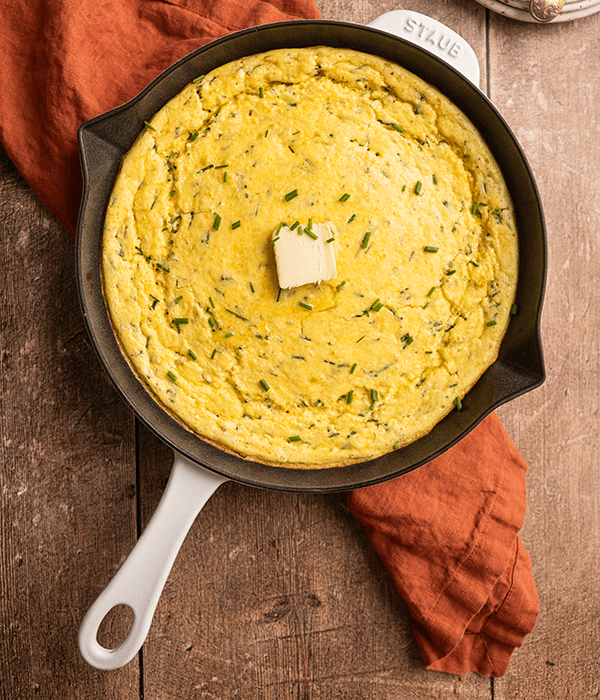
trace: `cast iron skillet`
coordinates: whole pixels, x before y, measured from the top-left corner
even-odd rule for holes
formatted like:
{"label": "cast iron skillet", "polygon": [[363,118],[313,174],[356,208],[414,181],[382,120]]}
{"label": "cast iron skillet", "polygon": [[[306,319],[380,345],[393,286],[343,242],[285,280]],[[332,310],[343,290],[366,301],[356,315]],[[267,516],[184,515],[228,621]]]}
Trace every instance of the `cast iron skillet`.
{"label": "cast iron skillet", "polygon": [[[159,437],[189,459],[237,481],[256,486],[298,491],[329,491],[354,489],[403,474],[434,458],[461,439],[496,407],[540,385],[545,377],[539,328],[546,269],[545,231],[540,200],[530,168],[510,128],[484,94],[450,66],[416,46],[372,28],[336,22],[315,20],[273,24],[242,31],[204,46],[172,66],[132,101],[81,126],[79,136],[84,184],[77,239],[77,266],[79,290],[84,317],[94,346],[109,377],[132,410]],[[364,51],[397,62],[438,88],[465,112],[486,140],[503,172],[515,206],[520,252],[519,281],[516,301],[519,311],[512,319],[496,361],[463,400],[464,411],[454,411],[418,441],[391,454],[360,465],[320,470],[299,470],[271,467],[237,458],[205,443],[174,420],[150,395],[130,369],[117,343],[104,305],[100,281],[101,243],[105,209],[120,163],[148,119],[195,77],[240,57],[276,48],[312,46],[321,44]]]}
{"label": "cast iron skillet", "polygon": [[[533,176],[515,136],[486,96],[454,68],[432,54],[407,41],[374,28],[339,22],[311,20],[272,24],[241,31],[204,46],[173,65],[129,103],[87,122],[78,130],[84,185],[77,237],[77,270],[80,299],[86,324],[101,363],[124,400],[145,425],[191,463],[202,466],[218,476],[259,487],[295,491],[328,492],[354,489],[402,475],[433,459],[459,441],[489,413],[502,404],[541,385],[545,377],[539,327],[546,272],[546,243],[542,209]],[[101,243],[105,209],[121,160],[151,116],[196,77],[235,59],[273,49],[319,45],[349,48],[381,56],[405,67],[442,91],[471,119],[490,147],[506,179],[515,208],[519,240],[520,259],[517,297],[518,313],[512,317],[498,357],[463,400],[463,411],[452,411],[431,432],[414,443],[382,457],[352,466],[313,470],[301,470],[268,466],[233,456],[204,442],[171,417],[141,384],[122,355],[105,309],[101,286]]]}

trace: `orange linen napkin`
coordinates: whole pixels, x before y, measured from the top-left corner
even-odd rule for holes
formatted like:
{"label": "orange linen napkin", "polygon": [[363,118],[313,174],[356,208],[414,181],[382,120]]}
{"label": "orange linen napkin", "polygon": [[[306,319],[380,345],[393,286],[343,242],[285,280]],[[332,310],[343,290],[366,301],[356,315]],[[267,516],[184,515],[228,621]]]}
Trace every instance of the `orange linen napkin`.
{"label": "orange linen napkin", "polygon": [[348,493],[347,501],[351,511],[362,523],[370,540],[386,565],[409,609],[416,638],[428,668],[458,674],[474,671],[484,675],[499,677],[505,673],[513,651],[534,627],[538,612],[538,600],[529,557],[517,535],[523,523],[526,506],[525,478],[527,466],[508,436],[496,414],[492,414],[456,446],[431,462],[408,474],[389,482]]}
{"label": "orange linen napkin", "polygon": [[[512,652],[533,628],[537,614],[537,596],[528,557],[517,536],[525,515],[525,465],[495,416],[490,416],[457,446],[428,465],[393,481],[347,494],[350,508],[363,525],[409,607],[414,631],[428,667],[453,673],[477,672],[498,677],[505,672]],[[0,48],[0,137],[10,158],[39,196],[70,232],[75,231],[81,188],[76,132],[81,123],[131,99],[166,67],[204,43],[241,28],[276,21],[320,16],[311,0],[109,0],[14,0],[0,4],[1,43]]]}

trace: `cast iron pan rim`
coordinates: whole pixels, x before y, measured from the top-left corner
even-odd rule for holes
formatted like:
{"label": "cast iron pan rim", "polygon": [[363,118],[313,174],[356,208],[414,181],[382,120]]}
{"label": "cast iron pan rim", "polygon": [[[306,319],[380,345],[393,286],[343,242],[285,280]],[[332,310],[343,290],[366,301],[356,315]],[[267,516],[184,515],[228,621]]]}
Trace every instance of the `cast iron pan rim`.
{"label": "cast iron pan rim", "polygon": [[[233,458],[239,467],[234,473],[224,467],[201,458],[181,445],[173,433],[183,430],[190,435],[189,431],[179,425],[164,409],[160,409],[173,423],[173,430],[161,429],[137,407],[117,376],[115,369],[104,355],[102,339],[98,335],[88,312],[88,304],[82,259],[84,247],[84,225],[87,203],[92,184],[84,146],[84,135],[93,125],[130,109],[163,82],[168,76],[195,57],[235,38],[291,25],[302,26],[319,25],[329,27],[346,27],[352,30],[385,36],[389,40],[391,35],[371,27],[328,20],[296,20],[252,27],[227,35],[197,49],[170,66],[137,95],[126,103],[88,121],[79,127],[78,136],[83,177],[83,192],[77,230],[76,252],[78,293],[85,323],[98,358],[118,392],[137,417],[161,440],[193,462],[238,482],[252,486],[285,491],[323,493],[345,491],[383,482],[414,470],[437,457],[460,441],[488,415],[502,404],[541,385],[546,377],[541,356],[540,319],[547,273],[546,267],[547,247],[541,201],[531,168],[514,134],[499,112],[487,96],[451,66],[427,51],[398,37],[394,40],[426,55],[440,65],[441,71],[451,71],[492,111],[505,130],[524,168],[537,205],[543,253],[541,282],[533,320],[533,342],[538,344],[539,366],[536,373],[522,386],[493,401],[451,439],[425,457],[375,475],[368,475],[369,467],[390,457],[384,456],[348,467],[334,467],[316,470],[301,470],[282,467],[270,467],[239,458],[227,457],[226,464]],[[214,448],[217,460],[225,455],[221,450]],[[275,480],[263,478],[265,473],[276,476]],[[148,400],[155,405],[159,404],[148,393]],[[405,448],[401,448],[394,456],[400,455]]]}

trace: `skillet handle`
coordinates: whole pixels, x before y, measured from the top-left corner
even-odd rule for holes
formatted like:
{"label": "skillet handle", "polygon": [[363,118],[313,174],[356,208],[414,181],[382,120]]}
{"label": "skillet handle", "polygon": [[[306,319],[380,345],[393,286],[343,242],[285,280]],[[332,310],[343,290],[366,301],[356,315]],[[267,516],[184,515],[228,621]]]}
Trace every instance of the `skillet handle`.
{"label": "skillet handle", "polygon": [[[163,495],[150,521],[130,554],[107,586],[89,609],[81,624],[78,637],[78,643],[81,655],[91,665],[102,670],[115,669],[129,662],[140,649],[148,633],[159,597],[178,552],[184,539],[200,510],[219,486],[227,480],[194,464],[179,454],[175,453],[172,470]],[[100,624],[108,612],[118,604],[128,605],[133,611],[133,622],[125,640],[116,649],[106,649],[97,642],[97,634]]]}
{"label": "skillet handle", "polygon": [[417,45],[435,55],[460,72],[478,88],[480,83],[480,71],[477,56],[472,48],[465,39],[442,23],[420,13],[408,10],[396,10],[385,13],[366,25],[395,35]]}

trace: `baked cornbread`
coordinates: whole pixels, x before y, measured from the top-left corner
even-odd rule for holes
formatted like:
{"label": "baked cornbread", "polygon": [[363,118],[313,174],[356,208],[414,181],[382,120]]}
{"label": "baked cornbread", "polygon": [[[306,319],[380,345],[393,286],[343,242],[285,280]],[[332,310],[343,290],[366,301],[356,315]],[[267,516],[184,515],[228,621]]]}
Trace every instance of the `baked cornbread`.
{"label": "baked cornbread", "polygon": [[[237,60],[196,79],[152,118],[124,159],[107,208],[103,242],[103,284],[110,317],[124,353],[149,390],[173,416],[204,439],[245,458],[293,467],[327,467],[371,459],[420,438],[455,408],[496,356],[510,317],[517,282],[518,246],[511,200],[499,169],[484,141],[465,115],[437,90],[403,68],[378,57],[349,50],[317,47],[274,51]],[[282,222],[302,236],[314,225],[327,223],[335,233],[336,278],[285,290],[278,286],[273,237]]]}

